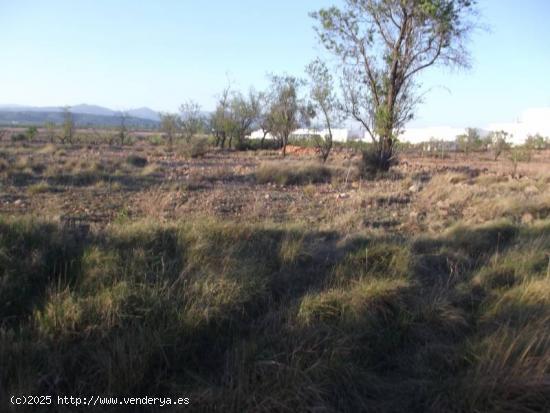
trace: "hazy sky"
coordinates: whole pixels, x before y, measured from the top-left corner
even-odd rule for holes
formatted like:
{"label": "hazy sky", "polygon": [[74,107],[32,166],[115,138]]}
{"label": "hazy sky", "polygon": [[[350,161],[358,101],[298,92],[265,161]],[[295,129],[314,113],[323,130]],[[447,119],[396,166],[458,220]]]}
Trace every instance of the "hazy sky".
{"label": "hazy sky", "polygon": [[[266,72],[303,75],[305,64],[324,51],[317,42],[308,12],[335,3],[339,0],[285,0],[271,1],[249,0],[141,0],[16,0],[0,0],[0,103],[39,105],[58,105],[88,103],[120,109],[148,106],[156,110],[173,111],[186,99],[195,99],[207,110],[214,108],[215,96],[225,85],[229,76],[235,87],[245,90],[252,85],[259,89],[266,87]],[[426,88],[432,88],[412,125],[482,126],[490,122],[513,121],[525,108],[550,106],[550,0],[480,0],[483,21],[490,27],[490,31],[475,33],[470,44],[473,58],[473,68],[467,72],[454,73],[440,68],[423,75],[422,81]]]}

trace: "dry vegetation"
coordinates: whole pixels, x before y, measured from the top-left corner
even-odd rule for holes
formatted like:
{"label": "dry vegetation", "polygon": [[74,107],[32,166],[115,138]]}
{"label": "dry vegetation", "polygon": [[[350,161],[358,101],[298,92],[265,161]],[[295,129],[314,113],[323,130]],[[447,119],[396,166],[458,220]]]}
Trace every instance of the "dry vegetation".
{"label": "dry vegetation", "polygon": [[274,151],[227,152],[212,150],[197,157],[187,148],[170,151],[142,140],[128,147],[3,143],[0,154],[0,410],[7,410],[4,394],[184,395],[190,397],[193,411],[446,412],[541,412],[550,410],[550,152],[542,153],[515,169],[505,158],[494,163],[481,157],[436,159],[404,154],[392,172],[372,180],[361,179],[357,171],[358,156],[348,151],[335,152],[323,166],[309,154],[291,154],[283,163]]}

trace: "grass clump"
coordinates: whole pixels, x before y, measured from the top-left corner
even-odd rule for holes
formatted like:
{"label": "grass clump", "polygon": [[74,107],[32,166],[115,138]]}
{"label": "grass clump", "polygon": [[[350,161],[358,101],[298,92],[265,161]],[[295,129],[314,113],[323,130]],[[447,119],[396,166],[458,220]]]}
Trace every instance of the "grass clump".
{"label": "grass clump", "polygon": [[261,184],[270,183],[281,185],[306,185],[316,183],[323,183],[330,182],[332,175],[330,168],[321,164],[315,163],[276,162],[262,163],[255,173],[256,181]]}
{"label": "grass clump", "polygon": [[208,152],[208,139],[203,137],[193,137],[190,141],[181,143],[178,147],[178,153],[183,156],[187,158],[201,158],[205,156]]}
{"label": "grass clump", "polygon": [[41,182],[28,186],[27,191],[31,194],[38,194],[50,192],[53,188],[46,182]]}
{"label": "grass clump", "polygon": [[[336,240],[328,235],[296,226],[236,224],[207,219],[166,224],[150,221],[115,223],[82,239],[57,224],[33,220],[0,218],[0,318],[0,391],[4,394],[32,393],[125,395],[133,394],[189,396],[197,411],[358,411],[405,412],[546,411],[548,406],[549,336],[550,304],[544,252],[549,249],[548,224],[523,227],[501,221],[477,227],[462,226],[437,237]],[[497,272],[515,277],[513,283],[494,282]],[[4,398],[0,408],[7,411]]]}

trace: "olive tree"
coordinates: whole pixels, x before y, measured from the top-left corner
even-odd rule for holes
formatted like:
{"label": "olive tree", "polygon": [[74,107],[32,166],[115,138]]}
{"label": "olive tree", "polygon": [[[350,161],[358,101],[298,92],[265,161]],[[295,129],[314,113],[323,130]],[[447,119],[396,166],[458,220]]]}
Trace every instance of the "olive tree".
{"label": "olive tree", "polygon": [[232,127],[232,120],[230,114],[230,107],[231,91],[230,86],[227,86],[221,93],[218,99],[215,111],[211,114],[210,123],[211,128],[216,140],[216,145],[223,149],[228,135],[231,133]]}
{"label": "olive tree", "polygon": [[38,134],[38,128],[35,126],[31,126],[26,130],[26,134],[29,140],[32,141],[33,141]]}
{"label": "olive tree", "polygon": [[320,154],[323,164],[327,160],[333,145],[333,140],[332,129],[335,123],[339,121],[340,116],[339,112],[340,106],[334,91],[333,82],[333,78],[325,63],[318,59],[316,59],[305,68],[310,78],[310,97],[313,103],[313,107],[317,118],[319,118],[326,132],[323,136],[319,136],[315,142]]}
{"label": "olive tree", "polygon": [[75,124],[73,115],[69,107],[63,107],[63,119],[62,128],[61,143],[67,143],[72,144],[74,139],[75,131]]}
{"label": "olive tree", "polygon": [[203,117],[201,113],[201,106],[197,103],[191,100],[190,100],[180,106],[180,124],[181,132],[185,140],[188,142],[197,134],[202,130],[204,122]]}
{"label": "olive tree", "polygon": [[267,136],[273,132],[274,119],[273,114],[273,108],[271,100],[271,96],[269,93],[261,92],[258,97],[260,104],[257,125],[262,132],[262,136],[260,144],[260,148],[264,149],[264,143]]}
{"label": "olive tree", "polygon": [[415,107],[419,101],[417,76],[424,70],[438,63],[445,65],[468,66],[468,56],[464,44],[474,25],[471,18],[475,13],[475,0],[343,0],[343,6],[323,9],[311,14],[317,22],[316,31],[321,42],[328,50],[338,57],[342,68],[342,83],[345,107],[348,114],[362,125],[370,136],[375,148],[375,168],[388,171],[394,160],[395,141],[407,122],[413,118]]}
{"label": "olive tree", "polygon": [[44,124],[45,134],[45,135],[47,139],[50,143],[54,143],[56,136],[57,136],[56,125],[54,122],[49,121]]}
{"label": "olive tree", "polygon": [[161,113],[160,116],[160,121],[161,130],[165,138],[168,142],[168,145],[170,149],[173,147],[173,144],[179,130],[179,119],[177,114],[169,113]]}
{"label": "olive tree", "polygon": [[512,135],[505,131],[501,130],[502,131],[493,131],[487,136],[490,140],[490,148],[492,149],[494,161],[497,161],[502,152],[510,148],[510,145],[507,138],[512,138]]}
{"label": "olive tree", "polygon": [[231,119],[229,131],[231,135],[230,137],[229,146],[231,147],[232,138],[235,137],[238,147],[243,147],[245,136],[249,135],[259,118],[261,111],[260,95],[252,89],[249,92],[248,96],[244,96],[240,93],[235,93],[232,98],[230,104],[230,117]]}
{"label": "olive tree", "polygon": [[123,111],[124,112],[120,112],[119,119],[119,123],[117,133],[117,135],[120,145],[123,146],[125,142],[128,135],[127,121],[128,119],[128,113]]}
{"label": "olive tree", "polygon": [[[467,154],[471,152],[480,150],[484,146],[484,142],[481,138],[479,131],[475,128],[466,128],[465,133],[461,134],[456,137],[456,142],[458,149]],[[492,142],[490,136],[485,146],[489,147]]]}
{"label": "olive tree", "polygon": [[271,99],[272,103],[271,110],[272,133],[278,140],[282,149],[282,156],[286,157],[286,149],[290,135],[303,124],[309,125],[309,118],[312,114],[310,109],[299,95],[299,91],[304,83],[301,79],[288,75],[278,76],[274,74],[271,78]]}

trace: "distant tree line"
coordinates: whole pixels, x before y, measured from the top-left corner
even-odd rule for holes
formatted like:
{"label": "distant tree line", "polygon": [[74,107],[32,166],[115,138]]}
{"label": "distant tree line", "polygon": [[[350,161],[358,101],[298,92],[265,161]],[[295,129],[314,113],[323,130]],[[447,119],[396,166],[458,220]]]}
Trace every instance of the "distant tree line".
{"label": "distant tree line", "polygon": [[[214,146],[221,148],[245,149],[248,144],[246,137],[254,130],[262,130],[261,147],[267,136],[273,137],[284,158],[290,136],[295,129],[303,127],[313,130],[312,137],[316,143],[320,157],[324,161],[328,158],[332,147],[332,131],[344,119],[351,119],[361,124],[371,140],[370,149],[363,152],[364,170],[386,171],[395,163],[398,138],[404,127],[412,118],[422,95],[419,90],[418,75],[434,65],[467,67],[470,62],[464,42],[475,26],[476,0],[342,0],[341,5],[321,9],[310,14],[316,23],[315,29],[320,42],[333,57],[334,66],[330,70],[323,61],[316,59],[305,68],[309,79],[303,79],[287,74],[270,75],[269,89],[259,92],[251,88],[247,94],[234,90],[228,85],[219,95],[215,109],[210,116],[203,115],[198,104],[192,101],[182,104],[178,113],[163,113],[160,124],[163,136],[171,148],[178,140],[188,143],[201,134],[213,135]],[[68,111],[64,116],[60,141],[70,143],[74,137],[74,121]],[[123,145],[127,139],[127,124],[122,116],[118,130],[118,142]]]}

